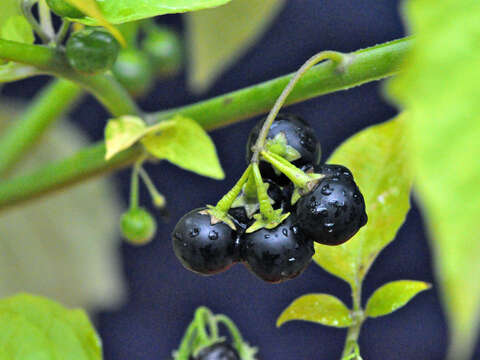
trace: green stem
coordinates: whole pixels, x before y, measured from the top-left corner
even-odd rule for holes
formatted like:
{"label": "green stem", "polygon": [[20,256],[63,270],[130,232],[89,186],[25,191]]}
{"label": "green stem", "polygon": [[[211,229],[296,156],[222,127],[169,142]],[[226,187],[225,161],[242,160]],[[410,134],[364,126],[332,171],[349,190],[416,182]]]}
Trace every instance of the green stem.
{"label": "green stem", "polygon": [[11,124],[4,132],[0,138],[0,175],[12,167],[15,162],[30,149],[43,133],[79,99],[83,92],[79,87],[69,81],[61,80],[56,80],[38,94],[24,113],[11,123]]}
{"label": "green stem", "polygon": [[142,162],[141,161],[137,161],[134,165],[131,172],[130,196],[130,201],[129,208],[130,210],[134,210],[138,208],[139,202],[139,170],[142,166]]}
{"label": "green stem", "polygon": [[182,339],[181,344],[177,353],[176,360],[188,360],[191,351],[192,337],[194,336],[197,329],[197,325],[195,321],[192,321],[186,331],[183,338]]}
{"label": "green stem", "polygon": [[220,315],[216,315],[216,320],[220,323],[224,324],[226,326],[229,331],[233,341],[233,344],[236,349],[239,353],[242,359],[243,357],[243,344],[244,344],[242,335],[232,320],[226,316],[222,314],[218,314]]}
{"label": "green stem", "polygon": [[24,16],[27,20],[36,34],[39,36],[43,43],[48,43],[50,40],[50,38],[43,28],[37,21],[33,15],[31,11],[33,4],[34,6],[35,0],[22,0],[21,3],[21,8]]}
{"label": "green stem", "polygon": [[153,203],[156,207],[161,209],[165,208],[166,204],[166,202],[165,198],[158,190],[154,184],[152,180],[148,174],[143,168],[144,167],[140,167],[139,170],[139,174],[141,177],[149,193]]}
{"label": "green stem", "polygon": [[106,74],[102,75],[86,75],[78,73],[70,67],[63,52],[59,49],[53,49],[45,46],[25,44],[2,39],[0,39],[0,59],[3,59],[34,66],[46,74],[52,75],[70,80],[76,83],[94,95],[114,116],[118,116],[130,114],[140,114],[140,110],[137,107],[134,101],[124,88],[110,75]]}
{"label": "green stem", "polygon": [[263,150],[268,133],[273,122],[287,99],[303,75],[312,67],[319,62],[327,59],[331,60],[336,67],[345,62],[345,59],[352,55],[345,55],[337,52],[329,51],[324,51],[315,55],[306,61],[291,79],[273,106],[264,122],[256,142],[253,148],[253,153],[251,162],[259,162],[259,153]]}
{"label": "green stem", "polygon": [[58,47],[64,40],[68,34],[70,28],[71,22],[67,19],[63,19],[63,21],[57,34],[56,33],[55,41]]}
{"label": "green stem", "polygon": [[270,199],[267,192],[265,185],[263,182],[259,168],[258,163],[251,163],[252,167],[252,175],[254,178],[256,185],[257,193],[257,197],[260,209],[260,212],[263,218],[267,220],[272,220],[274,217],[274,209],[270,203]]}
{"label": "green stem", "polygon": [[216,206],[217,209],[225,213],[230,209],[233,203],[238,196],[242,190],[243,186],[248,180],[251,173],[251,166],[248,166],[244,173],[231,190],[220,199]]}
{"label": "green stem", "polygon": [[276,169],[282,173],[286,176],[298,187],[303,188],[307,188],[309,183],[313,180],[310,176],[306,175],[302,170],[296,167],[291,163],[282,157],[276,154],[267,151],[263,151],[260,153],[264,160],[268,162]]}
{"label": "green stem", "polygon": [[[72,157],[49,165],[28,175],[0,183],[0,210],[23,202],[93,177],[133,163],[143,152],[141,146],[135,146],[124,151],[108,161],[104,161],[105,145],[101,143],[81,151]],[[391,76],[398,72],[402,59],[411,47],[412,41],[407,39],[402,39],[357,51],[347,70],[342,74],[335,73],[328,64],[316,65],[305,74],[287,99],[286,104],[291,104],[331,92],[348,89],[361,84]],[[193,118],[206,129],[215,129],[268,111],[290,80],[291,74],[228,94],[195,104],[158,113],[150,117],[150,121],[162,121],[176,114]],[[10,48],[10,52],[16,53],[18,49],[14,46],[4,46],[8,41],[0,40],[0,59],[7,52],[4,48]]]}
{"label": "green stem", "polygon": [[362,310],[361,303],[361,284],[352,288],[353,309],[352,313],[353,323],[348,329],[344,347],[342,354],[341,359],[343,359],[347,357],[355,350],[358,343],[358,339],[360,334],[361,328],[365,319],[364,311]]}

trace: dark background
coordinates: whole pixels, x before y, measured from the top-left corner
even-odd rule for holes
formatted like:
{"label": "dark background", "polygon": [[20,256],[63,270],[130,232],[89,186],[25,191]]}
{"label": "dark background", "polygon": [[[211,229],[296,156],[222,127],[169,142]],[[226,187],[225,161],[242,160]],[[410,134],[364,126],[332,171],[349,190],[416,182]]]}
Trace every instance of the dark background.
{"label": "dark background", "polygon": [[[299,279],[276,285],[264,284],[239,264],[221,275],[202,277],[184,270],[173,254],[170,242],[170,233],[177,219],[192,208],[215,203],[234,184],[245,168],[244,151],[247,134],[257,119],[253,119],[211,133],[227,176],[226,180],[219,182],[186,172],[167,163],[147,167],[160,190],[168,197],[172,221],[168,223],[159,222],[158,234],[152,244],[139,248],[122,245],[124,271],[130,290],[128,302],[119,310],[99,313],[97,326],[104,343],[105,360],[131,359],[142,360],[166,359],[178,345],[195,309],[203,304],[217,313],[225,313],[234,320],[247,340],[260,348],[259,357],[264,360],[323,359],[339,359],[346,331],[304,322],[290,322],[278,330],[275,326],[276,318],[287,305],[298,296],[314,292],[331,293],[351,304],[348,285],[327,273],[313,263]],[[158,110],[181,105],[227,92],[294,71],[311,55],[325,49],[351,51],[404,36],[397,1],[359,0],[340,1],[297,0],[290,1],[260,41],[205,94],[198,98],[186,91],[184,74],[158,84],[153,93],[140,102],[144,110]],[[408,306],[389,316],[365,322],[360,341],[363,358],[368,360],[443,359],[446,351],[447,329],[436,286],[432,290],[423,293]],[[325,96],[290,107],[289,111],[299,114],[312,123],[322,143],[324,160],[346,138],[369,125],[385,121],[396,114],[396,110],[381,98],[381,83],[371,83],[358,88]],[[414,279],[433,282],[431,257],[418,208],[414,206],[394,242],[386,248],[373,266],[364,284],[364,300],[378,287],[389,280]],[[101,140],[107,113],[90,97],[75,110],[72,118],[95,140]],[[5,95],[29,98],[45,83],[46,79],[35,79],[10,85],[4,91]],[[116,176],[118,187],[126,201],[128,196],[129,174],[125,169]],[[168,24],[182,31],[181,15],[160,17],[159,22]],[[142,203],[149,206],[149,200],[143,192]]]}

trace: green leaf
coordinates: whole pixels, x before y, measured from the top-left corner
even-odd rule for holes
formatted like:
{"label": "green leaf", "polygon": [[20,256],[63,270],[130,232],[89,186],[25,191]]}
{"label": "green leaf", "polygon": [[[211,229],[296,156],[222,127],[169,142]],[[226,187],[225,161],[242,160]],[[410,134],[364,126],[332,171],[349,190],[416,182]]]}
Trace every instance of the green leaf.
{"label": "green leaf", "polygon": [[2,0],[2,3],[0,15],[0,38],[7,40],[15,41],[25,43],[33,43],[34,37],[32,29],[30,25],[23,15],[21,9],[19,0]]}
{"label": "green leaf", "polygon": [[300,297],[293,301],[282,313],[277,320],[276,326],[279,327],[288,321],[299,320],[309,321],[328,326],[337,327],[349,327],[353,321],[349,310],[344,303],[334,296],[326,294],[309,294]]}
{"label": "green leaf", "polygon": [[480,103],[478,99],[478,85],[480,81],[480,2],[474,0],[440,1],[406,1],[405,13],[411,32],[415,34],[415,44],[410,54],[405,60],[403,69],[397,79],[390,84],[390,94],[409,112],[406,129],[409,141],[408,155],[416,176],[415,188],[423,208],[430,233],[435,259],[434,264],[452,333],[450,358],[457,360],[469,359],[478,334],[480,314],[480,262],[477,257],[480,252],[480,223],[478,219],[480,208]]}
{"label": "green leaf", "polygon": [[[104,17],[109,23],[118,24],[154,17],[165,14],[180,13],[199,10],[224,5],[231,0],[103,0],[97,2],[100,10]],[[89,25],[96,25],[98,21],[93,18],[83,18],[81,19],[73,19],[74,21],[83,23]],[[75,5],[85,0],[65,0]],[[81,6],[77,6],[82,10]]]}
{"label": "green leaf", "polygon": [[398,230],[402,224],[409,209],[409,200],[412,178],[406,154],[406,138],[404,130],[405,119],[401,116],[395,119],[368,128],[358,133],[349,139],[338,148],[327,162],[335,164],[342,164],[351,170],[359,187],[365,198],[366,208],[369,219],[367,224],[350,241],[338,246],[330,246],[315,244],[316,252],[313,260],[329,272],[345,280],[355,289],[360,284],[375,259],[381,250],[393,240]]}
{"label": "green leaf", "polygon": [[61,359],[84,360],[98,360],[102,358],[101,342],[86,314],[83,310],[68,310],[57,303],[45,298],[23,294],[0,300],[0,359]]}
{"label": "green leaf", "polygon": [[142,142],[148,152],[160,159],[165,159],[180,167],[193,172],[216,179],[223,179],[225,175],[219,162],[214,143],[202,127],[197,123],[194,120],[180,116],[176,116],[170,121],[175,124],[167,128],[159,134],[154,134],[146,136],[142,139]]}
{"label": "green leaf", "polygon": [[106,126],[105,131],[106,154],[104,159],[108,160],[115,155],[131,146],[142,138],[147,128],[145,123],[141,118],[134,116],[127,116],[129,115],[109,120]]}
{"label": "green leaf", "polygon": [[[104,178],[99,178],[29,203],[2,213],[0,219],[0,298],[24,291],[42,294],[72,307],[82,307],[90,311],[118,306],[125,296],[125,286],[118,251],[120,240],[118,233],[118,223],[121,215],[122,203],[111,180]],[[56,161],[74,154],[87,145],[89,141],[84,134],[70,122],[63,121],[56,124],[43,136],[42,140],[22,162],[21,167],[15,169],[11,176],[19,176],[30,172],[40,164]],[[9,101],[0,103],[0,129],[10,121],[14,121],[25,105]]]}
{"label": "green leaf", "polygon": [[191,58],[188,71],[190,88],[198,92],[206,90],[218,77],[221,73],[239,58],[261,36],[282,8],[285,2],[284,0],[233,0],[227,5],[215,9],[192,13],[186,15],[187,35],[187,45]]}
{"label": "green leaf", "polygon": [[367,303],[366,310],[366,315],[373,318],[389,314],[404,306],[415,296],[420,292],[429,289],[431,285],[422,281],[404,280],[399,280],[388,283],[377,289],[370,298]]}

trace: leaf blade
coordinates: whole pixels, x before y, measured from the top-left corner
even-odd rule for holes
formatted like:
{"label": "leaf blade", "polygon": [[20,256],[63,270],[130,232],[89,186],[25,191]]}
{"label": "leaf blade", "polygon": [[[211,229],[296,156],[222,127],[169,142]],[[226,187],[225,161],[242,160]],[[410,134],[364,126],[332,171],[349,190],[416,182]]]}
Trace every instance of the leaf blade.
{"label": "leaf blade", "polygon": [[[0,355],[5,355],[1,358],[67,358],[77,360],[98,360],[102,358],[101,342],[85,312],[81,310],[68,310],[57,303],[42,297],[25,294],[21,294],[0,300],[0,333],[8,335],[0,337],[0,347],[4,352],[0,351]],[[16,334],[21,336],[14,336]]]}
{"label": "leaf blade", "polygon": [[2,10],[0,13],[0,38],[8,40],[31,44],[34,40],[33,30],[28,22],[23,15],[20,5],[20,1],[16,0],[2,0]]}
{"label": "leaf blade", "polygon": [[277,319],[276,326],[279,327],[288,321],[299,320],[308,321],[327,326],[338,327],[349,327],[353,322],[353,320],[349,310],[338,298],[328,294],[309,294],[300,297],[293,301],[282,313]]}
{"label": "leaf blade", "polygon": [[145,133],[147,129],[146,125],[141,118],[134,116],[127,116],[129,115],[109,120],[105,128],[105,138],[106,150],[105,159],[108,160],[120,152],[128,148],[140,140]]}
{"label": "leaf blade", "polygon": [[149,153],[160,159],[165,159],[180,167],[198,174],[216,179],[223,179],[225,175],[221,166],[216,152],[215,145],[203,128],[193,120],[180,116],[176,116],[170,121],[175,124],[166,128],[159,134],[151,134],[144,137],[141,142]]}
{"label": "leaf blade", "polygon": [[374,318],[389,314],[404,306],[420,292],[430,289],[431,285],[422,281],[404,280],[398,280],[383,285],[375,291],[368,301],[365,312],[367,316]]}
{"label": "leaf blade", "polygon": [[441,3],[407,1],[404,10],[410,30],[415,34],[415,45],[405,60],[401,74],[389,84],[389,93],[410,115],[407,130],[410,141],[409,157],[416,174],[415,188],[423,208],[430,234],[430,241],[435,258],[435,270],[450,326],[452,339],[449,354],[451,359],[470,359],[479,328],[480,302],[480,283],[476,280],[480,275],[480,264],[476,256],[480,251],[480,226],[477,219],[480,209],[480,172],[478,140],[480,136],[480,108],[476,94],[480,77],[480,50],[478,43],[480,32],[480,2],[467,0],[453,1],[449,0]]}
{"label": "leaf blade", "polygon": [[334,153],[328,162],[345,165],[351,170],[359,187],[365,198],[367,213],[369,217],[368,223],[350,240],[344,244],[333,247],[319,244],[315,244],[316,251],[313,259],[320,266],[332,274],[345,280],[353,287],[359,286],[371,265],[382,249],[392,241],[403,222],[410,207],[409,196],[413,178],[406,159],[404,120],[403,115],[394,119],[381,124],[370,127],[358,133],[343,143]]}
{"label": "leaf blade", "polygon": [[218,8],[186,14],[187,46],[191,55],[191,61],[189,62],[188,77],[189,86],[196,92],[204,91],[217,79],[219,75],[246,51],[264,32],[282,8],[285,2],[284,0],[233,0],[228,4]]}

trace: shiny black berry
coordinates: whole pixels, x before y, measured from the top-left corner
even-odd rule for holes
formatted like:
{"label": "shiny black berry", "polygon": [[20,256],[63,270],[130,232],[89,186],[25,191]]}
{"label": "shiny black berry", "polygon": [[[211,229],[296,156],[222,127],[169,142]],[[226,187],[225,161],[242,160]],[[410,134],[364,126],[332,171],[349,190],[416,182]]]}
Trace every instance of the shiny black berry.
{"label": "shiny black berry", "polygon": [[172,234],[172,241],[174,252],[185,268],[194,272],[206,275],[218,273],[227,270],[238,258],[238,246],[237,233],[226,224],[222,222],[212,223],[212,219],[210,215],[205,212],[206,208],[200,208],[192,211],[183,216],[176,225]]}
{"label": "shiny black berry", "polygon": [[248,268],[257,276],[263,280],[268,282],[277,283],[294,278],[301,274],[310,262],[314,252],[313,242],[304,234],[295,221],[295,217],[292,213],[284,222],[273,229],[268,229],[264,228],[249,234],[245,234],[243,238],[244,242],[244,259]]}
{"label": "shiny black berry", "polygon": [[240,357],[238,353],[235,348],[234,348],[229,344],[225,342],[220,342],[222,343],[217,343],[203,349],[198,353],[196,357],[192,358],[195,360],[240,360]]}
{"label": "shiny black berry", "polygon": [[320,170],[324,172],[327,176],[319,182],[313,190],[308,194],[300,198],[296,207],[296,213],[298,221],[301,226],[303,231],[316,242],[327,245],[338,245],[344,243],[357,233],[358,230],[367,223],[367,215],[365,209],[365,204],[363,196],[355,183],[350,171],[344,167],[329,165]]}
{"label": "shiny black berry", "polygon": [[349,178],[353,180],[353,175],[349,169],[342,165],[332,164],[323,164],[323,165],[315,167],[315,173],[318,173],[326,176],[327,177],[335,176],[341,178]]}
{"label": "shiny black berry", "polygon": [[[280,133],[286,137],[287,145],[292,148],[297,152],[299,157],[291,162],[298,167],[310,164],[316,165],[320,163],[321,149],[320,144],[312,127],[300,117],[289,114],[280,113],[276,118],[271,127],[267,136],[267,140],[275,139]],[[252,148],[258,137],[265,119],[261,119],[251,131],[247,143],[247,163],[249,163],[253,153]],[[261,162],[260,167],[263,176],[274,180],[283,185],[288,183],[288,179],[275,173],[272,167],[267,163]]]}

